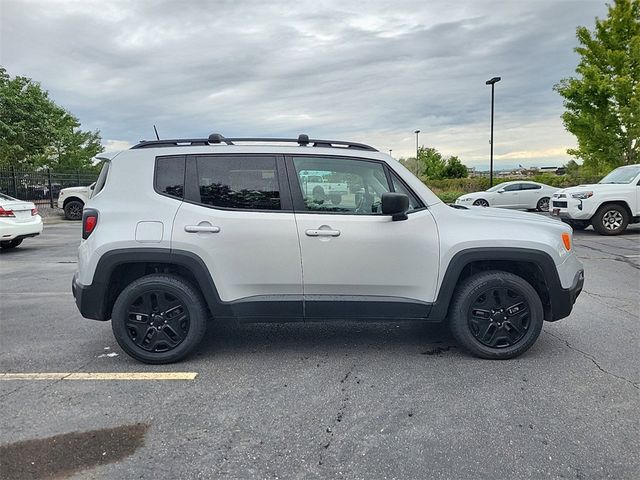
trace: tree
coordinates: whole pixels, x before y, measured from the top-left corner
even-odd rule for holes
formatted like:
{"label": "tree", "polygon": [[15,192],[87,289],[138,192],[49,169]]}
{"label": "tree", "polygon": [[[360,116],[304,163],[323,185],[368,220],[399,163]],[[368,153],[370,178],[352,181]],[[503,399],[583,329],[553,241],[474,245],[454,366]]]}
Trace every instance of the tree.
{"label": "tree", "polygon": [[638,163],[640,159],[640,0],[615,0],[613,5],[608,5],[608,16],[605,20],[596,19],[595,31],[591,32],[585,27],[578,27],[577,36],[580,46],[574,50],[582,57],[576,70],[577,76],[561,80],[554,88],[564,99],[565,112],[562,116],[565,127],[577,138],[578,148],[568,150],[569,154],[581,159],[586,170],[594,172],[607,171],[617,166]]}
{"label": "tree", "polygon": [[48,166],[66,170],[72,170],[92,166],[91,158],[103,150],[99,131],[89,132],[80,130],[80,121],[50,99],[47,91],[42,89],[38,83],[26,77],[17,76],[12,79],[3,67],[0,67],[0,166],[23,166],[35,167]]}
{"label": "tree", "polygon": [[422,175],[432,179],[442,178],[446,163],[441,153],[432,147],[420,147],[418,151],[418,163],[422,168]]}
{"label": "tree", "polygon": [[445,178],[466,178],[468,175],[468,170],[466,166],[462,164],[457,156],[451,156],[447,161],[447,163],[443,171],[442,176]]}

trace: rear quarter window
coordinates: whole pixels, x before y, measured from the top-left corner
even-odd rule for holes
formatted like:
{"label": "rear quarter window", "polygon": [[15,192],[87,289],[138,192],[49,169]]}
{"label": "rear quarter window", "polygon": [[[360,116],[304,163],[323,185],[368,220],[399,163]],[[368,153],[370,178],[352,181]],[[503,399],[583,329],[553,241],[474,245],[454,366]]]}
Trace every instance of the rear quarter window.
{"label": "rear quarter window", "polygon": [[158,157],[156,160],[156,168],[154,189],[159,193],[170,197],[182,199],[184,195],[185,161],[185,157],[180,156],[178,157]]}

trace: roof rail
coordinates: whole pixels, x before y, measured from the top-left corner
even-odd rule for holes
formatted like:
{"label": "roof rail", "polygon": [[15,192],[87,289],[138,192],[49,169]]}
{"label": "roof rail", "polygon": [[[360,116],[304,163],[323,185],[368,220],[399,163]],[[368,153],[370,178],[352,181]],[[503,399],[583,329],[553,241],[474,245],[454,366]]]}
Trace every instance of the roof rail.
{"label": "roof rail", "polygon": [[297,139],[291,138],[274,138],[252,137],[225,137],[219,133],[214,133],[205,139],[174,139],[147,141],[142,141],[130,149],[186,146],[198,146],[219,144],[224,143],[228,145],[235,145],[235,142],[283,143],[296,143],[301,146],[323,147],[326,148],[347,148],[370,151],[378,151],[377,149],[365,144],[352,142],[333,140],[309,139],[308,135],[304,134],[300,134]]}

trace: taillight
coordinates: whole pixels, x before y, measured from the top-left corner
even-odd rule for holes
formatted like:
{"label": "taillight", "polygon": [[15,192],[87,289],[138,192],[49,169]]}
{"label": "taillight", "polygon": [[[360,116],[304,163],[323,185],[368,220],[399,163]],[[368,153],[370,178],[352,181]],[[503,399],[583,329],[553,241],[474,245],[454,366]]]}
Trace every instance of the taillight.
{"label": "taillight", "polygon": [[98,221],[98,211],[91,209],[85,209],[83,212],[83,223],[82,238],[87,239],[95,229],[97,225]]}
{"label": "taillight", "polygon": [[5,210],[4,208],[0,207],[0,217],[15,217],[15,216],[12,210]]}
{"label": "taillight", "polygon": [[31,215],[34,216],[38,214],[38,210],[37,208],[33,208],[32,210],[31,208]]}

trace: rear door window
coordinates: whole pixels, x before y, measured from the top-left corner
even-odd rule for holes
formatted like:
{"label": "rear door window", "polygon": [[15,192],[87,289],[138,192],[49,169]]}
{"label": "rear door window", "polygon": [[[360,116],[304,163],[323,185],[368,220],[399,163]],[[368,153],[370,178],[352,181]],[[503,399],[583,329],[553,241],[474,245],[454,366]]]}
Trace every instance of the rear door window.
{"label": "rear door window", "polygon": [[281,192],[276,158],[269,156],[217,156],[200,156],[196,158],[197,196],[197,202],[209,206],[219,208],[245,210],[281,210]]}

